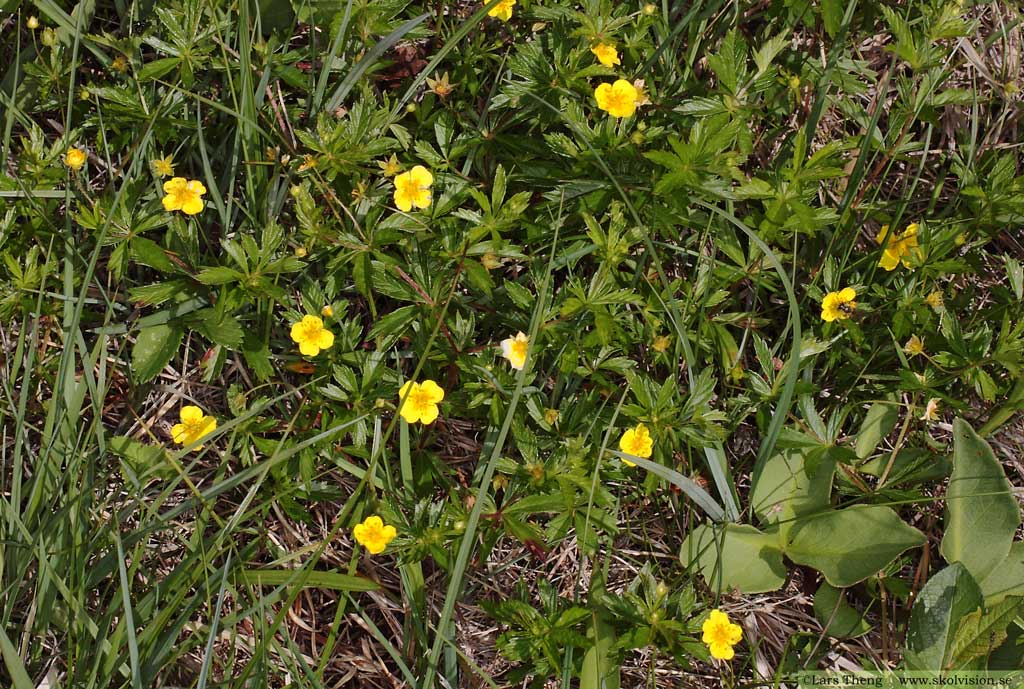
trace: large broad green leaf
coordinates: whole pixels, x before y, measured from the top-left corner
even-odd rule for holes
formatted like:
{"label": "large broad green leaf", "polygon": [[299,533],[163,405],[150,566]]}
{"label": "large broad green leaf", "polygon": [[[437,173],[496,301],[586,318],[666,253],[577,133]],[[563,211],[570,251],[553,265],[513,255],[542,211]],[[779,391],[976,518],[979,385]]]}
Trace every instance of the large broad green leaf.
{"label": "large broad green leaf", "polygon": [[871,626],[858,611],[853,608],[846,600],[845,591],[831,586],[826,582],[822,582],[815,595],[813,608],[816,619],[820,622],[828,635],[839,638],[851,638],[860,636],[870,631]]}
{"label": "large broad green leaf", "polygon": [[592,614],[593,622],[589,635],[595,643],[587,651],[582,662],[579,689],[620,689],[620,667],[616,660],[616,638],[613,626],[605,618],[605,612],[596,612]]}
{"label": "large broad green leaf", "polygon": [[946,495],[946,511],[945,530],[939,551],[948,563],[961,562],[969,570],[976,581],[983,581],[1008,555],[1014,535],[1021,522],[1020,512],[1002,467],[995,457],[989,445],[962,419],[954,421],[953,469]]}
{"label": "large broad green leaf", "polygon": [[176,324],[168,323],[141,328],[132,351],[132,367],[139,382],[146,382],[157,376],[160,372],[170,361],[177,352],[183,337],[183,330]]}
{"label": "large broad green leaf", "polygon": [[875,403],[869,409],[858,432],[855,449],[858,458],[863,459],[871,455],[885,436],[892,430],[898,419],[898,407],[894,404]]}
{"label": "large broad green leaf", "polygon": [[785,582],[786,570],[783,564],[778,535],[772,532],[764,533],[752,526],[729,523],[717,528],[707,525],[698,526],[685,540],[682,546],[680,557],[685,566],[694,568],[703,575],[710,588],[719,592],[734,589],[747,593],[757,593],[777,590]]}
{"label": "large broad green leaf", "polygon": [[982,597],[980,589],[968,570],[960,564],[952,564],[934,575],[921,590],[912,609],[907,631],[906,650],[904,656],[906,667],[911,670],[941,670],[947,666],[952,655],[953,642],[961,621],[968,615],[982,607]]}
{"label": "large broad green leaf", "polygon": [[948,669],[974,669],[974,660],[986,658],[1007,639],[1007,628],[1022,608],[1022,598],[1010,597],[984,611],[978,609],[964,616],[957,628],[950,655]]}
{"label": "large broad green leaf", "polygon": [[832,483],[835,470],[835,460],[826,454],[811,469],[806,466],[806,453],[801,450],[790,449],[783,451],[769,459],[762,469],[751,492],[751,504],[756,514],[764,523],[780,524],[780,537],[785,538],[795,516],[818,512],[828,507],[830,500]]}
{"label": "large broad green leaf", "polygon": [[1008,596],[1024,596],[1024,542],[1016,542],[1011,545],[1009,553],[1004,561],[995,567],[979,584],[987,606],[992,606],[1000,602]]}
{"label": "large broad green leaf", "polygon": [[880,571],[907,549],[922,545],[926,540],[924,534],[902,521],[893,509],[877,505],[857,505],[812,516],[798,518],[790,531],[784,550],[786,555],[795,562],[812,567],[820,571],[832,586],[848,587]]}

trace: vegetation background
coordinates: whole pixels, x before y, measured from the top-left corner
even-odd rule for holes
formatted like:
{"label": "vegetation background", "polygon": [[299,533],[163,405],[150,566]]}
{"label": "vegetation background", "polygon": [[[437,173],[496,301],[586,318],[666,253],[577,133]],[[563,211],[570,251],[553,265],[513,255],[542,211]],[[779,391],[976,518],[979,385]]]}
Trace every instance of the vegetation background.
{"label": "vegetation background", "polygon": [[[1024,428],[1024,179],[1021,175],[1022,16],[1017,2],[805,0],[424,2],[404,0],[35,0],[0,0],[0,386],[0,684],[15,687],[680,687],[775,683],[798,669],[1012,670],[1024,666],[1024,546],[1021,541]],[[430,379],[445,391],[435,423],[407,423],[397,412],[403,383]],[[713,659],[701,631],[713,608],[743,627],[731,661]],[[432,175],[430,205],[401,211],[395,177],[421,165]],[[176,175],[205,187],[201,211],[167,210],[165,182]],[[622,79],[633,86],[635,114],[617,118],[594,97],[597,86]],[[377,514],[398,534],[375,556],[355,542],[352,528]],[[292,325],[318,316],[334,340],[315,356],[300,353]],[[217,422],[205,436],[174,430],[189,405]],[[500,344],[522,332],[530,341],[526,366],[512,367]],[[620,439],[642,423],[653,438],[648,458]],[[822,301],[850,287],[857,297],[825,320]]]}

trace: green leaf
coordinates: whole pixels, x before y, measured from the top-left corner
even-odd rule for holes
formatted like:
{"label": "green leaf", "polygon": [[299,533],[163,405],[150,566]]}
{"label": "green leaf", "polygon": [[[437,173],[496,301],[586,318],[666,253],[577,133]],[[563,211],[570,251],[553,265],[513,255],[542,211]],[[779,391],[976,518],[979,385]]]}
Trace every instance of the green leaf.
{"label": "green leaf", "polygon": [[995,605],[1008,596],[1024,596],[1024,542],[1016,542],[1011,545],[1009,553],[1006,558],[989,573],[979,584],[987,606]]}
{"label": "green leaf", "polygon": [[911,670],[939,670],[947,666],[951,654],[954,637],[962,619],[982,606],[982,595],[977,584],[967,569],[960,564],[953,564],[933,575],[921,590],[912,609],[907,631],[906,651],[904,655],[906,667]]}
{"label": "green leaf", "polygon": [[138,334],[132,352],[132,367],[138,382],[146,382],[156,377],[160,372],[171,360],[177,352],[183,337],[183,330],[179,325],[168,323],[142,328]]}
{"label": "green leaf", "polygon": [[829,506],[836,461],[827,453],[809,472],[806,466],[809,451],[789,449],[784,450],[767,461],[757,477],[751,492],[750,501],[755,513],[764,523],[780,523],[781,537],[785,537],[795,517],[821,511]]}
{"label": "green leaf", "polygon": [[271,586],[275,586],[287,584],[300,584],[305,588],[317,588],[348,591],[372,591],[379,590],[380,586],[375,582],[364,577],[354,576],[331,572],[302,570],[273,570],[247,569],[240,572],[242,580],[245,584]]}
{"label": "green leaf", "polygon": [[207,285],[219,285],[242,281],[245,276],[240,272],[231,268],[222,266],[204,268],[195,276],[198,281]]}
{"label": "green leaf", "polygon": [[593,612],[593,625],[588,635],[593,639],[594,643],[587,651],[583,659],[580,675],[579,689],[620,689],[620,667],[615,658],[616,637],[613,626],[604,619],[605,615],[601,612]]}
{"label": "green leaf", "polygon": [[1002,467],[985,441],[977,435],[967,422],[959,418],[954,422],[953,469],[946,495],[945,531],[939,550],[948,563],[962,562],[977,581],[984,580],[1009,553],[1014,535],[1021,522],[1020,512]]}
{"label": "green leaf", "polygon": [[734,589],[747,593],[758,593],[777,590],[784,584],[786,576],[778,535],[771,532],[765,533],[752,526],[733,523],[727,523],[721,528],[701,524],[689,534],[681,547],[680,558],[684,566],[696,568],[704,577],[710,588],[719,592]]}
{"label": "green leaf", "polygon": [[858,458],[865,459],[873,453],[881,441],[894,427],[898,419],[898,408],[895,404],[875,403],[869,409],[858,432],[855,450]]}
{"label": "green leaf", "polygon": [[28,674],[18,651],[2,628],[0,628],[0,655],[3,659],[6,667],[8,676],[12,682],[12,689],[35,689],[35,685],[31,680]]}
{"label": "green leaf", "polygon": [[926,543],[925,535],[901,520],[895,511],[888,507],[877,505],[857,505],[816,515],[798,518],[791,529],[784,550],[787,556],[795,562],[818,569],[833,586],[848,587],[875,574],[884,568],[903,552]]}
{"label": "green leaf", "polygon": [[180,272],[178,268],[168,257],[166,252],[155,242],[147,238],[137,236],[131,240],[130,247],[133,258],[138,262],[166,273]]}
{"label": "green leaf", "polygon": [[980,608],[966,615],[958,626],[952,647],[947,669],[962,669],[978,657],[986,657],[1001,645],[1007,639],[1007,628],[1022,608],[1022,598],[1011,597],[983,612]]}
{"label": "green leaf", "polygon": [[138,74],[138,81],[143,82],[161,78],[177,67],[180,63],[182,59],[175,57],[155,59],[143,65]]}
{"label": "green leaf", "polygon": [[871,625],[846,601],[845,590],[836,588],[823,581],[815,594],[813,608],[815,617],[823,626],[825,633],[835,638],[852,638],[863,635],[871,630]]}
{"label": "green leaf", "polygon": [[173,468],[167,460],[167,450],[161,446],[148,445],[126,436],[116,436],[111,438],[108,445],[112,452],[123,458],[131,471],[138,479],[144,479],[155,475],[165,475],[173,472]]}
{"label": "green leaf", "polygon": [[843,17],[846,5],[845,0],[821,0],[821,11],[823,24],[827,33],[830,38],[835,38],[841,27]]}

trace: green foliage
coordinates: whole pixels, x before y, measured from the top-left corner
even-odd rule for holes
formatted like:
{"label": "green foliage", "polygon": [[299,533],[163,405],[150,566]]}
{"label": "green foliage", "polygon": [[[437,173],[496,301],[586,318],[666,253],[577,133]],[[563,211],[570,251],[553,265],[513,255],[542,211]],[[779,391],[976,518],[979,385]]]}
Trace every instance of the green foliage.
{"label": "green foliage", "polygon": [[[448,686],[625,686],[641,675],[656,685],[662,666],[742,684],[753,676],[749,627],[726,671],[701,638],[708,607],[730,611],[742,596],[805,584],[822,631],[793,634],[777,670],[832,662],[824,637],[853,638],[878,629],[890,646],[906,632],[905,666],[929,671],[1018,665],[1024,573],[1017,486],[985,439],[1017,424],[1024,405],[1024,259],[1016,231],[1024,222],[1024,170],[1013,123],[1020,91],[1010,48],[1022,41],[1016,7],[944,0],[643,3],[520,0],[508,21],[488,15],[497,5],[390,0],[85,2],[74,5],[6,3],[0,164],[0,299],[4,446],[0,487],[0,685],[77,687],[345,685],[353,667],[420,689]],[[409,422],[399,412],[401,386],[428,379],[445,391],[433,423]],[[184,405],[197,405],[218,422],[198,454],[175,443],[170,431]],[[637,113],[617,119],[597,105],[595,87],[620,78],[638,89]],[[205,186],[201,212],[167,211],[163,202],[172,175]],[[420,165],[431,173],[430,204],[399,211],[403,175]],[[491,616],[499,662],[464,645],[478,610]],[[353,527],[376,515],[397,532],[380,554],[357,542]],[[858,293],[845,318],[822,320],[822,300],[847,286]],[[304,316],[318,317],[326,331],[314,356],[299,350]],[[878,262],[913,222],[917,241],[891,271]],[[928,577],[925,541],[937,542],[948,566]],[[651,435],[650,453],[621,439],[641,423]],[[530,339],[525,363],[507,354],[518,332]],[[619,64],[601,64],[592,48],[614,45]],[[87,157],[79,170],[65,163],[72,146]],[[335,662],[368,653],[380,663]]]}

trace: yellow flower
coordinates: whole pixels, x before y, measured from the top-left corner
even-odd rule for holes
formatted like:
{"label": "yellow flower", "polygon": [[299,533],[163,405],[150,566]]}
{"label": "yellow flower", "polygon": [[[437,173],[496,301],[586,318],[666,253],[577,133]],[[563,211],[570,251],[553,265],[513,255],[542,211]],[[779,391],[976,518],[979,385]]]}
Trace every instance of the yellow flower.
{"label": "yellow flower", "polygon": [[162,158],[154,159],[151,163],[153,169],[160,177],[172,177],[174,173],[174,165],[172,156],[169,155]]}
{"label": "yellow flower", "polygon": [[916,356],[924,353],[924,348],[923,341],[916,335],[912,335],[905,344],[903,349],[906,354],[910,356]]}
{"label": "yellow flower", "polygon": [[722,660],[729,660],[733,658],[734,654],[733,646],[740,642],[742,635],[742,628],[738,625],[731,623],[727,614],[715,608],[703,623],[702,628],[703,635],[702,640],[709,648],[711,654],[714,658]]}
{"label": "yellow flower", "polygon": [[941,291],[935,290],[928,294],[924,301],[936,311],[940,311],[943,308],[944,304],[943,296]]}
{"label": "yellow flower", "polygon": [[124,73],[129,69],[129,65],[127,58],[123,55],[119,55],[112,61],[111,65],[112,69],[119,73]]}
{"label": "yellow flower", "polygon": [[509,361],[512,368],[519,370],[523,369],[526,361],[529,342],[528,336],[521,331],[513,338],[507,338],[500,343],[502,354]]}
{"label": "yellow flower", "polygon": [[443,99],[450,95],[457,84],[451,83],[450,84],[448,72],[446,72],[438,79],[433,79],[428,77],[426,81],[429,89],[438,96]]}
{"label": "yellow flower", "polygon": [[923,414],[920,418],[923,421],[933,422],[938,420],[939,400],[936,398],[931,398],[927,403],[926,408]]}
{"label": "yellow flower", "polygon": [[671,340],[669,336],[661,335],[655,337],[651,348],[658,353],[664,353],[669,347]]}
{"label": "yellow flower", "polygon": [[187,180],[181,177],[175,177],[163,184],[163,190],[167,195],[162,199],[163,207],[168,211],[180,210],[188,215],[195,215],[202,211],[204,207],[202,197],[207,191],[204,185],[198,180]]}
{"label": "yellow flower", "polygon": [[353,528],[353,536],[359,544],[365,547],[370,554],[375,555],[379,554],[385,550],[387,546],[397,535],[395,527],[390,525],[385,525],[383,521],[378,515],[368,516],[364,521]]}
{"label": "yellow flower", "polygon": [[[653,449],[653,441],[648,430],[644,424],[641,423],[636,426],[625,431],[619,442],[620,451],[645,459],[651,456]],[[635,463],[625,459],[621,460],[628,466],[635,466]]]}
{"label": "yellow flower", "polygon": [[638,93],[634,85],[623,79],[619,79],[612,84],[602,83],[596,88],[594,94],[599,108],[606,111],[611,116],[617,118],[628,117],[634,114],[637,106]]}
{"label": "yellow flower", "polygon": [[402,168],[395,154],[392,154],[389,160],[382,161],[378,161],[378,165],[381,169],[385,177],[392,177],[398,174]]}
{"label": "yellow flower", "polygon": [[643,6],[642,11],[644,15],[648,16],[652,16],[657,13],[658,7],[652,3],[648,3]]}
{"label": "yellow flower", "polygon": [[434,381],[427,379],[422,384],[411,381],[407,381],[399,391],[399,398],[401,406],[400,413],[403,419],[409,423],[421,422],[426,425],[433,423],[439,415],[438,403],[442,401],[445,393]]}
{"label": "yellow flower", "polygon": [[883,225],[876,237],[876,242],[884,247],[883,254],[878,265],[888,271],[892,271],[902,263],[904,267],[911,268],[912,264],[909,260],[909,256],[917,254],[918,242],[917,236],[919,227],[917,223],[909,224],[899,237],[889,237],[889,225]]}
{"label": "yellow flower", "polygon": [[394,180],[395,187],[394,202],[401,211],[408,212],[415,206],[419,208],[426,208],[430,206],[432,198],[430,188],[433,182],[433,176],[424,166],[417,165],[407,172],[397,175]]}
{"label": "yellow flower", "polygon": [[292,325],[291,332],[291,339],[298,344],[301,354],[308,356],[317,356],[320,351],[330,348],[334,342],[334,334],[323,327],[323,322],[320,318],[310,315],[305,315],[302,320]]}
{"label": "yellow flower", "polygon": [[481,263],[485,269],[489,271],[494,269],[499,268],[503,265],[503,259],[493,252],[487,251],[480,258]]}
{"label": "yellow flower", "polygon": [[332,306],[328,304],[322,307],[321,311],[321,315],[326,318],[332,317],[334,312]]}
{"label": "yellow flower", "polygon": [[26,21],[26,25],[28,29],[33,30],[38,29],[40,25],[39,21],[37,17],[33,15],[28,17]]}
{"label": "yellow flower", "polygon": [[602,42],[592,47],[591,51],[596,57],[600,63],[606,67],[611,68],[615,65],[621,65],[620,58],[614,45]]}
{"label": "yellow flower", "polygon": [[836,292],[830,292],[823,298],[822,305],[821,318],[828,323],[839,319],[841,320],[850,318],[853,314],[857,305],[855,300],[856,292],[853,288],[848,287]]}
{"label": "yellow flower", "polygon": [[557,422],[559,418],[559,410],[552,408],[547,408],[544,412],[544,418],[546,423],[551,426],[554,426]]}
{"label": "yellow flower", "polygon": [[488,16],[497,18],[503,21],[509,21],[512,16],[513,6],[517,4],[517,0],[502,0],[488,12]]}
{"label": "yellow flower", "polygon": [[91,92],[88,87],[83,87],[80,89],[79,96],[80,100],[86,101],[90,100],[92,96]]}
{"label": "yellow flower", "polygon": [[70,147],[67,151],[64,157],[64,163],[70,168],[75,171],[79,171],[84,165],[87,159],[87,155],[85,151],[76,147]]}
{"label": "yellow flower", "polygon": [[303,161],[298,168],[298,172],[303,172],[317,167],[318,163],[316,157],[310,154],[303,154]]}
{"label": "yellow flower", "polygon": [[[181,408],[180,413],[180,423],[173,425],[171,431],[174,442],[184,445],[189,445],[211,433],[217,428],[217,420],[211,416],[205,416],[203,410],[196,406],[189,405]],[[204,447],[200,445],[193,449],[199,452]]]}

